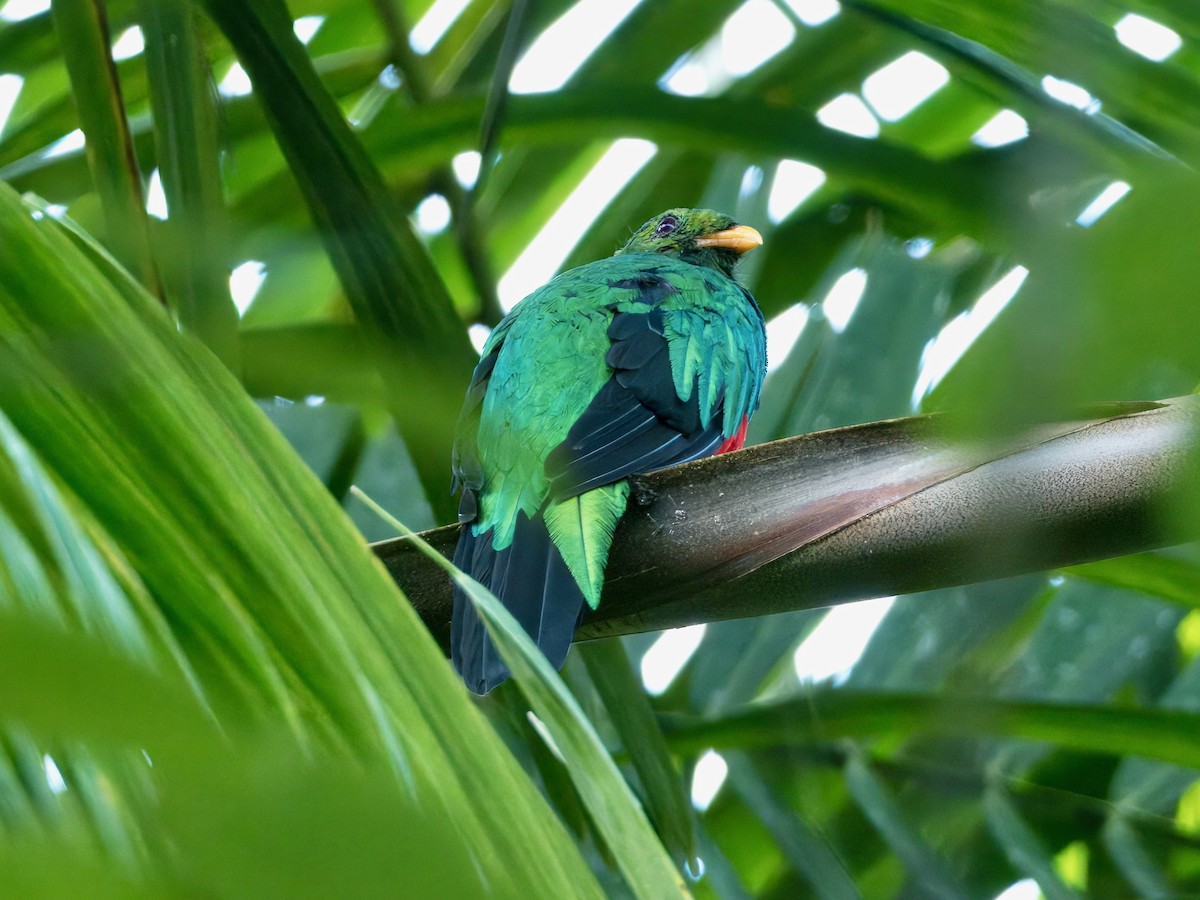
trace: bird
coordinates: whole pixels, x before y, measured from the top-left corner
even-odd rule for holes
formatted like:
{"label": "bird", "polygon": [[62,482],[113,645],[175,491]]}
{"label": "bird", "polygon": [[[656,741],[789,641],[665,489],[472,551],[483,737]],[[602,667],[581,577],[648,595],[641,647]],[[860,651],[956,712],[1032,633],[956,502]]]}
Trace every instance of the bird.
{"label": "bird", "polygon": [[[565,271],[517,303],[489,334],[469,385],[457,425],[452,456],[453,490],[460,491],[460,535],[452,562],[492,591],[515,617],[556,669],[563,666],[575,631],[586,610],[598,608],[613,531],[624,512],[630,491],[629,477],[743,447],[767,369],[764,319],[755,298],[733,275],[740,257],[763,242],[758,231],[714,210],[677,208],[661,213],[643,224],[613,256]],[[470,690],[485,695],[510,674],[465,592],[454,586],[451,649],[452,663]]]}

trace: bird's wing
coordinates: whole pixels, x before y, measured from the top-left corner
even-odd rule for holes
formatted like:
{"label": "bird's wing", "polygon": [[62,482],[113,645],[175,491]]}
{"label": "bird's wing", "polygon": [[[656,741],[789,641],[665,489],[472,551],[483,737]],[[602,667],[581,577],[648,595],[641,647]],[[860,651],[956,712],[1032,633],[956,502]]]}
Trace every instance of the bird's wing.
{"label": "bird's wing", "polygon": [[457,423],[452,453],[452,493],[462,490],[459,513],[460,522],[474,521],[478,511],[477,492],[484,484],[484,475],[475,440],[483,404],[490,378],[497,362],[503,342],[512,320],[507,318],[497,325],[485,343],[480,360],[474,370]]}
{"label": "bird's wing", "polygon": [[607,332],[611,345],[605,358],[613,373],[545,462],[551,499],[560,500],[637,473],[643,473],[711,455],[736,433],[757,405],[765,364],[765,343],[761,315],[746,291],[729,280],[692,287],[658,275],[643,275],[637,304],[626,304],[627,311],[616,311]]}

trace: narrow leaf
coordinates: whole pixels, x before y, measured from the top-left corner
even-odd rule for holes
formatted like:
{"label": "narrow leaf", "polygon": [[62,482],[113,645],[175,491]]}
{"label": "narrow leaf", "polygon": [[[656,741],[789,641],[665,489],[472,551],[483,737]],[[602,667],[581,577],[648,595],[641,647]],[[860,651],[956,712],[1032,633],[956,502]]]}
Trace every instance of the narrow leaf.
{"label": "narrow leaf", "polygon": [[948,900],[968,896],[968,892],[943,859],[936,854],[921,838],[913,824],[909,822],[899,802],[887,786],[858,753],[853,753],[848,757],[844,770],[847,787],[859,807],[905,865],[911,878],[920,888],[922,894],[927,897]]}
{"label": "narrow leaf", "polygon": [[791,866],[807,880],[816,896],[828,900],[854,900],[861,896],[853,880],[835,851],[820,833],[785,804],[755,770],[752,762],[744,753],[726,754],[730,781],[748,807],[769,829]]}
{"label": "narrow leaf", "polygon": [[[291,17],[281,0],[205,0],[203,5],[236,49],[300,188],[358,321],[365,330],[389,388],[388,401],[433,506],[443,521],[453,517],[453,504],[444,486],[456,412],[476,358],[446,289],[427,252],[321,80],[293,30]],[[424,385],[419,399],[405,386],[414,383]]]}
{"label": "narrow leaf", "polygon": [[193,332],[217,354],[233,372],[238,372],[237,315],[228,287],[230,225],[224,207],[219,162],[217,113],[210,74],[204,61],[195,5],[191,0],[139,0],[138,10],[145,41],[145,54],[155,125],[156,158],[167,203],[165,242],[159,255],[170,301],[182,325]]}
{"label": "narrow leaf", "polygon": [[990,698],[933,694],[875,693],[830,689],[808,692],[803,698],[759,704],[720,718],[696,721],[674,720],[666,731],[669,744],[678,752],[697,752],[704,749],[797,746],[836,740],[840,738],[929,733],[948,735],[1001,735],[1046,741],[1086,752],[1144,756],[1200,769],[1200,744],[1194,738],[1200,731],[1200,715],[1164,709],[1133,709],[1121,707],[999,701]]}
{"label": "narrow leaf", "polygon": [[1036,881],[1043,895],[1048,900],[1079,900],[1080,895],[1063,882],[1055,869],[1053,858],[1004,790],[997,787],[991,787],[985,793],[983,799],[983,809],[989,829],[1015,868]]}
{"label": "narrow leaf", "polygon": [[654,712],[620,640],[588,642],[577,649],[586,666],[588,674],[598,693],[637,774],[644,793],[648,815],[677,863],[694,865],[696,854],[692,810],[679,773],[676,769]]}
{"label": "narrow leaf", "polygon": [[89,167],[103,208],[109,247],[151,293],[161,294],[158,273],[151,253],[140,171],[136,158],[110,48],[110,42],[104,6],[100,0],[54,0],[51,9],[71,80],[79,120],[87,142]]}
{"label": "narrow leaf", "polygon": [[457,569],[420,538],[355,489],[355,493],[388,520],[433,561],[446,570],[474,604],[513,677],[563,757],[576,788],[632,891],[639,897],[652,898],[687,895],[686,888],[640,806],[572,694],[520,624],[490,591]]}
{"label": "narrow leaf", "polygon": [[299,749],[340,751],[387,770],[398,785],[421,802],[452,811],[458,831],[471,842],[480,870],[499,893],[562,895],[595,892],[592,877],[559,823],[474,708],[400,594],[389,584],[344,513],[217,359],[177,329],[148,295],[97,255],[84,254],[58,223],[0,186],[0,241],[9,264],[0,286],[0,402],[12,423],[49,471],[91,511],[160,605],[206,689],[249,720],[281,722]]}

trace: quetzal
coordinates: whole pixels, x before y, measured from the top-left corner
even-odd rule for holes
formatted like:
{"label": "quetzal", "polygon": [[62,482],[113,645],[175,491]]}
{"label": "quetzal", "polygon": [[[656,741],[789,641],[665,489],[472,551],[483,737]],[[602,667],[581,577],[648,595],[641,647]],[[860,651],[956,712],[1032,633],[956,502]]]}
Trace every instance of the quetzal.
{"label": "quetzal", "polygon": [[[766,365],[765,322],[753,296],[732,277],[740,255],[763,242],[757,231],[711,210],[672,209],[646,222],[613,257],[566,271],[519,302],[489,335],[469,387],[457,430],[453,460],[455,487],[461,489],[461,533],[453,562],[491,590],[515,616],[556,668],[562,665],[585,607],[598,606],[613,532],[626,507],[630,476],[742,447],[749,418],[757,408]],[[484,694],[510,675],[468,598],[455,588],[451,639],[453,663],[471,690]]]}

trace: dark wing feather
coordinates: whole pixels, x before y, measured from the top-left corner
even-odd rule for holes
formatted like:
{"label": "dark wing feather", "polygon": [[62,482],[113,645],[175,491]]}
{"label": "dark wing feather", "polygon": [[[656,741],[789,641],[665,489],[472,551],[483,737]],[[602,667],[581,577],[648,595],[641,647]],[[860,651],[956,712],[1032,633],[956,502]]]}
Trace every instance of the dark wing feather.
{"label": "dark wing feather", "polygon": [[[477,536],[469,524],[463,527],[454,557],[454,563],[492,591],[523,627],[557,670],[562,667],[586,603],[584,596],[556,546],[551,541],[544,521],[540,516],[530,519],[519,513],[512,543],[500,552],[492,547],[492,530]],[[451,647],[453,664],[471,690],[482,695],[507,679],[510,673],[470,600],[456,583],[453,588],[453,609]]]}
{"label": "dark wing feather", "polygon": [[567,434],[567,438],[552,451],[545,465],[552,499],[560,500],[637,473],[644,473],[710,455],[723,443],[721,411],[715,410],[707,427],[702,425],[696,389],[687,401],[681,400],[675,388],[662,310],[654,309],[647,313],[616,313],[607,332],[612,344],[605,359],[614,372]]}

